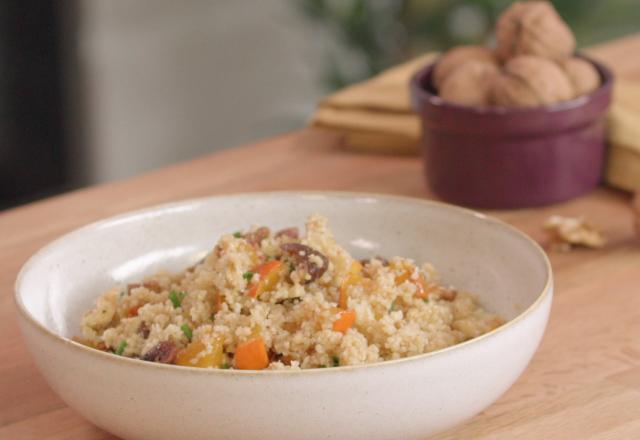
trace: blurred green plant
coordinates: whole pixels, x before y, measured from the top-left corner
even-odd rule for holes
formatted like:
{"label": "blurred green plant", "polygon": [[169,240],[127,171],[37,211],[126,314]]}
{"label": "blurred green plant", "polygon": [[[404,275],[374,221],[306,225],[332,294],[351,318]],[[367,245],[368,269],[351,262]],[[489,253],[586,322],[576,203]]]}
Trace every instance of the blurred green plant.
{"label": "blurred green plant", "polygon": [[[502,10],[513,2],[509,0],[293,0],[305,17],[318,25],[326,27],[336,40],[338,47],[329,51],[321,79],[329,90],[337,89],[371,76],[392,65],[428,50],[443,50],[459,44],[491,43],[493,23]],[[576,34],[579,46],[585,46],[640,30],[640,6],[638,0],[587,1],[583,0],[556,0],[552,2]]]}

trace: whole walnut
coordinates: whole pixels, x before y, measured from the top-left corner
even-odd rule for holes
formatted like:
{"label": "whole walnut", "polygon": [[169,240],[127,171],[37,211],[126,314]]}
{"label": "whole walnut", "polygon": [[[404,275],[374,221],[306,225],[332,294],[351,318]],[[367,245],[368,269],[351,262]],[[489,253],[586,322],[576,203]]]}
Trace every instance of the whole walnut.
{"label": "whole walnut", "polygon": [[491,85],[494,78],[499,72],[497,65],[493,62],[481,61],[467,61],[445,77],[439,92],[439,96],[443,99],[447,101],[462,105],[485,106],[490,104],[490,97]]}
{"label": "whole walnut", "polygon": [[451,49],[444,54],[438,61],[434,68],[432,80],[433,84],[438,91],[441,87],[445,78],[460,66],[471,60],[490,62],[488,63],[496,63],[496,58],[493,52],[489,48],[481,46],[475,46],[469,45],[467,46],[459,46]]}
{"label": "whole walnut", "polygon": [[515,2],[501,14],[496,24],[496,54],[500,60],[505,61],[514,56],[521,55],[535,55],[551,59],[558,60],[571,56],[577,46],[572,32],[556,11],[551,3],[546,1]]}
{"label": "whole walnut", "polygon": [[574,95],[575,97],[587,94],[598,88],[600,84],[600,78],[598,72],[593,65],[584,59],[574,57],[563,60],[559,62],[560,67],[564,70],[572,84],[574,89]]}
{"label": "whole walnut", "polygon": [[491,95],[492,102],[497,105],[509,107],[546,105],[571,99],[574,94],[573,87],[564,71],[555,63],[544,58],[528,55],[524,55],[513,58],[506,63],[502,73],[492,82]]}

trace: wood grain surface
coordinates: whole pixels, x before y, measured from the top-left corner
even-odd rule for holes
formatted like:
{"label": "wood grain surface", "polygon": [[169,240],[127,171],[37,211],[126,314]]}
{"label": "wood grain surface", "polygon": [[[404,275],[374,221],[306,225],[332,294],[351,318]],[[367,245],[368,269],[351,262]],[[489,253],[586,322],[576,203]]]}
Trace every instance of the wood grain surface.
{"label": "wood grain surface", "polygon": [[[471,439],[487,440],[516,439],[582,439],[587,440],[640,439],[640,241],[634,237],[628,195],[603,188],[564,204],[537,209],[490,212],[522,230],[544,244],[541,224],[550,214],[583,215],[603,229],[609,241],[603,250],[579,250],[566,254],[549,253],[556,278],[556,293],[548,329],[539,350],[524,374],[506,394],[483,413],[457,428],[433,437],[438,440]],[[0,213],[0,352],[0,439],[97,439],[113,437],[93,426],[64,404],[47,386],[28,354],[18,331],[13,300],[13,285],[17,272],[26,259],[45,243],[83,224],[139,207],[191,197],[234,192],[287,189],[340,190],[379,192],[433,198],[424,185],[420,161],[415,158],[359,155],[340,151],[338,135],[312,130],[298,132],[244,147],[225,151],[131,179],[77,191]],[[640,35],[593,48],[590,53],[609,64],[620,77],[640,79]]]}

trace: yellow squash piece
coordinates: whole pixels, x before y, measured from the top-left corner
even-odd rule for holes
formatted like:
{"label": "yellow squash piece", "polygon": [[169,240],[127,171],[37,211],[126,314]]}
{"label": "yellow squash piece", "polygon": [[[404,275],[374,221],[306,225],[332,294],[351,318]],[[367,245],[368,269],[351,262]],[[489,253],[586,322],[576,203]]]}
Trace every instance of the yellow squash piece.
{"label": "yellow squash piece", "polygon": [[219,368],[222,364],[224,359],[223,354],[223,349],[222,345],[219,341],[215,341],[211,350],[207,351],[206,345],[198,340],[192,342],[185,348],[178,353],[176,360],[176,365],[188,366],[202,368]]}

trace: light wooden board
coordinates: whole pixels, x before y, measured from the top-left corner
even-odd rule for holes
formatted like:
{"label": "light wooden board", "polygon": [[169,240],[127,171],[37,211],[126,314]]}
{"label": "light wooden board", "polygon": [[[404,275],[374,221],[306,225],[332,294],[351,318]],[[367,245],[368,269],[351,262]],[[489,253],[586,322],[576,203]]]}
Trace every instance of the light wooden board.
{"label": "light wooden board", "polygon": [[[628,195],[605,189],[599,189],[590,194],[560,205],[536,209],[491,212],[544,243],[545,239],[540,227],[545,218],[552,214],[583,215],[602,227],[609,240],[606,249],[595,251],[582,250],[567,254],[550,254],[556,280],[556,294],[548,329],[540,348],[526,372],[502,398],[483,413],[455,429],[437,436],[437,440],[472,439],[582,439],[587,440],[640,439],[640,241],[634,237]],[[359,155],[341,151],[337,134],[306,130],[244,147],[223,152],[124,181],[86,189],[0,213],[0,333],[4,341],[0,346],[0,439],[99,439],[113,437],[88,423],[53,394],[37,371],[27,352],[17,328],[12,294],[15,277],[20,267],[29,256],[48,241],[83,224],[108,216],[144,206],[191,197],[245,191],[286,189],[343,190],[379,192],[432,198],[424,184],[420,161],[415,158]],[[592,52],[612,65],[620,76],[640,78],[640,37],[633,37],[595,48]]]}

